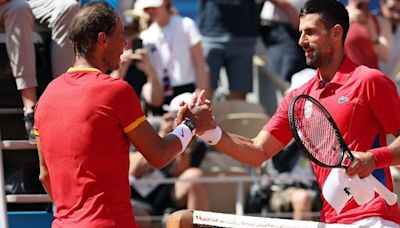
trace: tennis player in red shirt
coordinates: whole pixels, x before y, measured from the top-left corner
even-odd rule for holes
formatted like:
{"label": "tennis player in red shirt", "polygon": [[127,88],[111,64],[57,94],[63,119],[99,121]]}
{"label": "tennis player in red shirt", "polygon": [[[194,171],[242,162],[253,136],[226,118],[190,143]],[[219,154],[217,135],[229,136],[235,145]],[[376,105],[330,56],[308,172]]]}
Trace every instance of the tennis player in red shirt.
{"label": "tennis player in red shirt", "polygon": [[[300,12],[300,21],[299,30],[301,34],[299,45],[303,48],[308,65],[318,69],[315,77],[299,88],[292,91],[285,97],[275,114],[254,139],[250,139],[237,135],[224,132],[218,127],[198,136],[212,143],[216,149],[223,152],[240,161],[256,167],[261,165],[264,161],[270,159],[287,145],[293,138],[288,119],[289,104],[295,96],[302,94],[308,94],[318,100],[329,111],[339,128],[348,146],[354,153],[357,158],[347,172],[349,176],[358,174],[361,178],[372,174],[388,188],[393,191],[393,181],[390,174],[389,165],[400,164],[400,138],[387,148],[386,143],[386,134],[392,134],[398,136],[400,132],[400,101],[394,83],[380,71],[356,64],[346,57],[344,51],[344,43],[349,26],[349,19],[347,9],[337,0],[308,0]],[[352,197],[339,213],[328,202],[322,193],[324,204],[321,213],[321,221],[329,223],[355,224],[370,227],[399,227],[400,219],[400,212],[397,204],[389,205],[378,194],[368,203],[359,206]],[[313,168],[321,189],[325,186],[325,181],[332,171],[313,164]],[[181,111],[185,111],[186,107],[182,107]]]}
{"label": "tennis player in red shirt", "polygon": [[[103,72],[118,69],[121,55],[127,43],[124,37],[121,21],[116,12],[106,2],[90,2],[76,16],[70,28],[70,38],[74,44],[75,62],[73,67],[50,83],[36,106],[35,119],[35,130],[40,162],[40,179],[56,207],[52,227],[116,228],[137,227],[132,211],[128,178],[129,158],[129,147],[131,143],[141,152],[148,162],[157,168],[165,166],[185,149],[196,130],[200,132],[215,127],[209,103],[191,108],[185,114],[188,118],[171,133],[161,139],[147,121],[134,90],[127,83],[120,79],[114,79]],[[201,99],[205,99],[203,90]]]}

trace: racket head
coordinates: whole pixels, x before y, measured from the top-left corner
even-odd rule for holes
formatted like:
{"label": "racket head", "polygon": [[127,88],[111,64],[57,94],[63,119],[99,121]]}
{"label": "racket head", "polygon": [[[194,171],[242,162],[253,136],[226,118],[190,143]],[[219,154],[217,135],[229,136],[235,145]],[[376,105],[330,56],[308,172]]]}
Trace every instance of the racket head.
{"label": "racket head", "polygon": [[347,168],[354,158],[347,146],[337,126],[329,112],[315,99],[308,95],[304,94],[297,96],[291,101],[288,114],[290,127],[295,140],[300,148],[302,149],[313,162],[320,166],[328,168]]}

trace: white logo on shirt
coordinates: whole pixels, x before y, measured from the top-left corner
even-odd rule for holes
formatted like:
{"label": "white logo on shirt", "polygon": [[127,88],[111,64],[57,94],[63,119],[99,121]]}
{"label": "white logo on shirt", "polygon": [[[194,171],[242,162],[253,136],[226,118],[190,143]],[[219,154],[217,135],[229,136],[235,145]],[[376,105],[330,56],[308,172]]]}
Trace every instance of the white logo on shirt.
{"label": "white logo on shirt", "polygon": [[313,109],[313,103],[311,101],[307,100],[304,105],[304,114],[306,119],[307,117],[307,119],[311,117]]}

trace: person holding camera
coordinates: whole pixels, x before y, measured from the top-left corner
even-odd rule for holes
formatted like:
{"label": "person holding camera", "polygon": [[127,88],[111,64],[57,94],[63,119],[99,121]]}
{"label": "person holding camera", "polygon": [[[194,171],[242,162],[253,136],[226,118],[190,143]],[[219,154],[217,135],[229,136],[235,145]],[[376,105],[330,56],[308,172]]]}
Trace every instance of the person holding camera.
{"label": "person holding camera", "polygon": [[153,66],[150,61],[147,51],[143,47],[142,40],[139,38],[140,28],[138,15],[133,14],[132,11],[127,11],[122,18],[124,29],[124,34],[127,44],[120,58],[121,60],[119,69],[110,73],[115,78],[122,78],[132,86],[138,97],[144,99],[145,103],[152,104],[156,106],[159,106],[163,104],[164,94],[162,86],[157,76],[157,74]]}
{"label": "person holding camera", "polygon": [[[203,55],[201,40],[201,36],[193,20],[187,17],[183,17],[175,13],[170,0],[136,0],[134,10],[141,11],[147,14],[151,22],[148,28],[141,33],[140,37],[143,41],[144,47],[148,50],[151,63],[154,65],[159,80],[162,84],[164,97],[163,104],[169,104],[174,97],[185,92],[191,92],[202,89],[206,90],[206,97],[210,98],[210,87],[208,70]],[[165,112],[162,108],[162,105],[158,105],[154,103],[147,103],[149,112],[150,111],[155,115],[161,115]]]}

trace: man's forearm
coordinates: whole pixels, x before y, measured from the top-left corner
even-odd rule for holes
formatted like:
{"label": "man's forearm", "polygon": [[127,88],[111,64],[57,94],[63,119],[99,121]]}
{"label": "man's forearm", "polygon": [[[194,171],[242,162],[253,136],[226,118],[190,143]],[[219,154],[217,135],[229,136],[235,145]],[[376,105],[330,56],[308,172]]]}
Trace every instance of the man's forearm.
{"label": "man's forearm", "polygon": [[252,139],[247,138],[239,135],[228,133],[223,133],[220,141],[214,146],[217,150],[222,152],[230,156],[234,159],[246,164],[256,167],[261,166],[263,162],[271,158],[281,150],[283,146],[279,141],[267,132],[262,130],[256,138]]}

